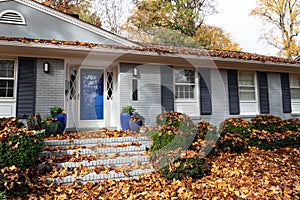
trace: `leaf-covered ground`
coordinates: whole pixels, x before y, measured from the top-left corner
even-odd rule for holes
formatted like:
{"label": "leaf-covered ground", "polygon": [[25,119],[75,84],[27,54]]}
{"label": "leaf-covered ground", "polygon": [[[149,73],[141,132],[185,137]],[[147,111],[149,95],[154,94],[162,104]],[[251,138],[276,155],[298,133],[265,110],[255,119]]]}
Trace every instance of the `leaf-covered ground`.
{"label": "leaf-covered ground", "polygon": [[248,152],[240,154],[224,153],[207,159],[207,163],[211,168],[211,172],[202,178],[197,180],[187,179],[179,181],[173,180],[169,180],[162,178],[158,172],[145,175],[138,180],[120,181],[114,181],[109,179],[104,182],[96,183],[90,183],[85,185],[53,186],[35,186],[27,199],[127,199],[300,199],[300,149],[287,148],[278,150],[269,151],[259,150],[252,147]]}

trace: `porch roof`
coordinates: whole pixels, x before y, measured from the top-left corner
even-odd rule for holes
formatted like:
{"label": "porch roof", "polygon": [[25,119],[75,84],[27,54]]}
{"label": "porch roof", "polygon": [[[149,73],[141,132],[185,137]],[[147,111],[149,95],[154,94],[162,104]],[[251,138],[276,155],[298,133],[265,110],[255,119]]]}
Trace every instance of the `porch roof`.
{"label": "porch roof", "polygon": [[299,66],[300,62],[294,60],[272,56],[259,55],[259,54],[243,52],[231,51],[217,50],[213,50],[193,48],[181,47],[165,46],[153,45],[131,46],[119,46],[107,45],[92,43],[88,43],[77,41],[68,41],[50,40],[46,40],[26,38],[17,38],[0,36],[0,45],[18,46],[29,47],[40,47],[52,49],[54,48],[56,49],[79,50],[83,51],[98,50],[106,50],[106,52],[112,50],[118,50],[123,51],[127,53],[137,54],[162,56],[181,55],[187,55],[205,57],[213,59],[232,60],[236,61],[249,62],[258,62],[267,64],[292,65]]}

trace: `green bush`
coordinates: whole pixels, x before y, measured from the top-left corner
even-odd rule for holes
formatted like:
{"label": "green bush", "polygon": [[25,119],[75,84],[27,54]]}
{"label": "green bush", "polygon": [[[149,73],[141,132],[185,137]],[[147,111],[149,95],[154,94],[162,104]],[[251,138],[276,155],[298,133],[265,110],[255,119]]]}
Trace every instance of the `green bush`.
{"label": "green bush", "polygon": [[242,118],[229,118],[222,122],[220,130],[220,137],[217,143],[217,150],[220,151],[228,151],[237,153],[241,153],[247,150],[248,149],[248,145],[247,141],[250,137],[251,133],[252,132],[254,128],[249,121],[246,120]]}
{"label": "green bush", "polygon": [[5,191],[1,192],[0,193],[0,200],[7,200],[7,196]]}
{"label": "green bush", "polygon": [[54,134],[58,132],[62,127],[62,125],[57,119],[51,118],[42,119],[40,115],[38,114],[33,115],[35,116],[29,116],[27,119],[27,124],[28,130],[34,130],[39,131],[43,129],[44,129],[46,134]]}
{"label": "green bush", "polygon": [[297,148],[300,147],[300,136],[299,132],[287,131],[286,131],[282,133],[275,132],[277,133],[273,133],[263,130],[254,130],[252,133],[248,143],[251,146],[255,146],[261,149],[268,150],[276,149],[280,148],[289,147]]}
{"label": "green bush", "polygon": [[[14,166],[9,166],[11,167],[5,167],[1,169],[0,174],[0,190],[2,191],[6,198],[19,197],[23,197],[29,192],[30,188],[30,180],[28,176],[28,173]],[[1,200],[1,195],[0,198]]]}
{"label": "green bush", "polygon": [[[206,127],[205,133],[197,133],[197,126],[193,122],[190,117],[184,114],[177,112],[166,112],[157,116],[158,131],[152,134],[153,142],[150,151],[154,152],[153,157],[158,165],[159,165],[161,174],[166,178],[171,179],[180,179],[186,176],[196,178],[203,176],[205,167],[205,158],[200,158],[199,151],[197,151],[196,147],[192,145],[193,141],[197,141],[205,136],[208,131],[211,127]],[[194,156],[182,156],[181,153],[183,152],[189,152],[184,154],[186,155],[190,154]]]}
{"label": "green bush", "polygon": [[283,123],[283,130],[286,131],[296,131],[300,132],[300,118],[291,118],[293,119],[284,120]]}
{"label": "green bush", "polygon": [[7,124],[5,129],[0,130],[0,168],[6,167],[14,165],[24,170],[29,167],[33,165],[39,154],[42,150],[43,142],[43,133],[29,131],[23,128],[18,128],[18,123],[15,127],[12,122],[17,121],[15,118],[6,119],[6,124]]}
{"label": "green bush", "polygon": [[166,178],[169,179],[175,179],[179,180],[185,177],[190,177],[194,179],[200,178],[204,175],[205,171],[205,159],[203,158],[199,158],[198,155],[195,157],[180,158],[168,166],[164,166],[166,167],[160,169],[160,173]]}
{"label": "green bush", "polygon": [[4,191],[10,197],[15,195],[19,195],[24,196],[29,190],[29,183],[27,175],[29,168],[33,166],[38,156],[42,150],[43,142],[43,133],[38,132],[30,131],[24,128],[21,128],[21,124],[18,119],[14,118],[7,119],[1,119],[1,127],[6,127],[0,130],[0,191]]}
{"label": "green bush", "polygon": [[43,122],[40,115],[38,113],[33,116],[29,116],[27,119],[27,124],[28,130],[42,130],[43,128]]}
{"label": "green bush", "polygon": [[211,125],[209,122],[203,121],[201,120],[196,124],[197,130],[196,136],[195,136],[193,141],[189,149],[190,150],[196,151],[200,153],[202,157],[206,157],[209,156],[214,155],[214,151],[219,137],[219,134],[217,130],[216,126]]}
{"label": "green bush", "polygon": [[277,116],[274,116],[270,114],[265,114],[267,115],[257,115],[255,118],[251,119],[251,123],[255,129],[259,130],[263,130],[271,132],[282,132],[284,131],[283,126],[283,122],[281,118]]}
{"label": "green bush", "polygon": [[[164,147],[168,150],[176,149],[180,147],[183,149],[187,149],[192,142],[196,134],[197,129],[190,117],[184,114],[176,112],[166,112],[157,116],[158,132],[152,136],[153,142],[152,147],[151,145],[150,151],[156,151]],[[167,145],[171,143],[173,145]]]}
{"label": "green bush", "polygon": [[249,138],[250,136],[250,134],[254,128],[250,123],[250,122],[242,118],[227,118],[221,125],[221,136],[223,136],[227,134],[227,133],[238,134],[240,135],[244,138]]}
{"label": "green bush", "polygon": [[248,145],[247,140],[244,139],[241,134],[235,133],[226,133],[225,135],[221,136],[217,143],[217,150],[220,151],[227,151],[237,153],[242,153],[248,149]]}

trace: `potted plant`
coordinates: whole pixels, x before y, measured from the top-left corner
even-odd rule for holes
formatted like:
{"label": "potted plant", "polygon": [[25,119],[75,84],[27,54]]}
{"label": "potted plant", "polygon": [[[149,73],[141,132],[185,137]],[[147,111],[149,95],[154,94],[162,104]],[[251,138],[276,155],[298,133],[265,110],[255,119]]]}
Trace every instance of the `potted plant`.
{"label": "potted plant", "polygon": [[126,106],[124,106],[121,111],[120,117],[121,125],[123,130],[128,130],[129,128],[129,121],[130,117],[133,113],[135,110],[132,106],[128,105]]}
{"label": "potted plant", "polygon": [[50,109],[50,113],[52,117],[53,118],[60,122],[61,123],[61,127],[58,129],[57,133],[61,133],[65,130],[67,117],[65,111],[58,106],[56,106],[51,108]]}
{"label": "potted plant", "polygon": [[129,120],[129,124],[130,130],[132,130],[134,132],[139,132],[141,126],[143,125],[144,117],[143,117],[138,113],[137,112],[135,113],[131,116]]}

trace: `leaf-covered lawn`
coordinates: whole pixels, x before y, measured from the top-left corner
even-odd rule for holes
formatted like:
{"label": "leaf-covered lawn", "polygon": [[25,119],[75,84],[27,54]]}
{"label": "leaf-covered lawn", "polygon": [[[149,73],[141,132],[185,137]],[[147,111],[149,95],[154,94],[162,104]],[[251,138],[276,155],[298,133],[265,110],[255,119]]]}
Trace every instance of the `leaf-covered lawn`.
{"label": "leaf-covered lawn", "polygon": [[161,177],[158,172],[145,175],[138,180],[122,181],[114,181],[110,179],[100,183],[90,183],[85,185],[53,186],[35,186],[28,199],[33,199],[300,199],[300,149],[287,148],[270,151],[259,150],[255,148],[251,147],[249,151],[241,154],[225,153],[207,159],[207,163],[211,168],[210,174],[206,175],[202,178],[197,180],[187,179],[181,181],[175,180],[168,180]]}

